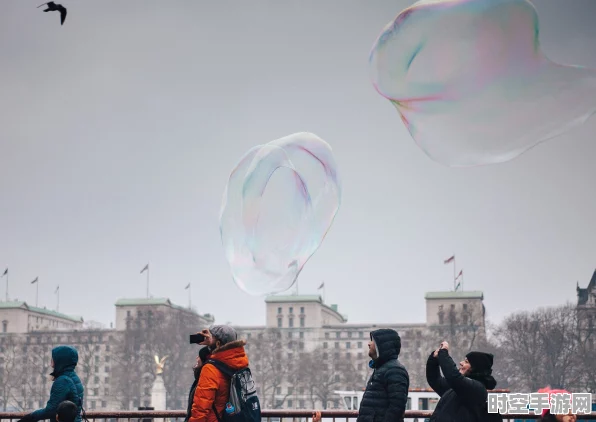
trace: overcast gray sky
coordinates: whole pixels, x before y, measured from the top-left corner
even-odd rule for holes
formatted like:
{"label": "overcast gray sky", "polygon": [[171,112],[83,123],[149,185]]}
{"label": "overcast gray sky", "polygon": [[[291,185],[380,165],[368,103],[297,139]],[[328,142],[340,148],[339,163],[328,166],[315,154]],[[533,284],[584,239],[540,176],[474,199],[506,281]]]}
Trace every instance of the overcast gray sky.
{"label": "overcast gray sky", "polygon": [[[423,322],[425,291],[453,288],[453,269],[442,262],[455,252],[458,269],[463,268],[465,290],[483,290],[489,319],[497,322],[510,312],[576,300],[576,282],[586,286],[596,266],[595,117],[582,127],[502,165],[454,170],[433,162],[414,143],[390,103],[375,92],[368,74],[368,54],[381,29],[412,1],[305,0],[301,1],[63,1],[69,14],[62,28],[57,14],[35,9],[41,1],[3,0],[0,25],[0,271],[9,266],[11,296],[35,304],[35,286],[29,283],[39,276],[39,305],[56,308],[55,288],[60,285],[60,311],[109,324],[114,318],[114,302],[121,297],[145,297],[145,277],[138,272],[150,261],[152,295],[187,304],[186,283],[192,282],[192,300],[201,312],[213,312],[220,323],[264,324],[265,309],[263,298],[247,296],[233,284],[221,244],[218,219],[223,191],[231,169],[249,148],[299,131],[314,132],[332,145],[343,184],[341,210],[322,246],[306,265],[299,280],[300,293],[313,293],[324,280],[328,303],[336,303],[352,322]],[[596,67],[596,1],[537,0],[543,50],[554,61]],[[0,291],[4,299],[4,278]]]}

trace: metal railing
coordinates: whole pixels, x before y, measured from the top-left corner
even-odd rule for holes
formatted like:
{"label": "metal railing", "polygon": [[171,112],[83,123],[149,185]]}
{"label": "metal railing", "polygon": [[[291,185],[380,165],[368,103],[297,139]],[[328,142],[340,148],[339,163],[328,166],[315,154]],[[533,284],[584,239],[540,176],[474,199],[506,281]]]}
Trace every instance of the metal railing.
{"label": "metal railing", "polygon": [[[86,416],[89,421],[95,421],[99,420],[110,421],[147,422],[157,419],[166,419],[183,420],[186,416],[186,411],[182,410],[170,411],[90,411],[86,412]],[[280,410],[264,409],[262,412],[262,418],[268,422],[287,419],[300,420],[311,420],[314,411],[310,410]],[[331,419],[336,422],[336,419],[348,421],[348,419],[356,419],[358,415],[358,411],[335,410],[320,410],[322,419]],[[419,422],[424,422],[424,420],[431,417],[433,411],[407,410],[403,418],[413,420],[418,419]],[[18,420],[28,413],[26,412],[0,412],[0,421],[5,421]],[[515,414],[511,415],[503,414],[503,420],[536,420],[540,419],[540,415],[535,415],[531,414],[525,415]],[[577,422],[581,421],[596,420],[596,411],[588,415],[577,415]]]}

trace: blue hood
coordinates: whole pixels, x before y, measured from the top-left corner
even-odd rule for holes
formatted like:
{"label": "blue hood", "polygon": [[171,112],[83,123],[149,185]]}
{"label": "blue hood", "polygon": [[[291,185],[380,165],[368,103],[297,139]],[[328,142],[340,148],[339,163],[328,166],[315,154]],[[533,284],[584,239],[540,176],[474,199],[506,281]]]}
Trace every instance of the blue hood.
{"label": "blue hood", "polygon": [[55,377],[59,376],[65,372],[74,370],[78,362],[78,354],[77,350],[73,347],[69,346],[56,346],[52,351],[52,359],[54,363],[54,370],[50,375]]}

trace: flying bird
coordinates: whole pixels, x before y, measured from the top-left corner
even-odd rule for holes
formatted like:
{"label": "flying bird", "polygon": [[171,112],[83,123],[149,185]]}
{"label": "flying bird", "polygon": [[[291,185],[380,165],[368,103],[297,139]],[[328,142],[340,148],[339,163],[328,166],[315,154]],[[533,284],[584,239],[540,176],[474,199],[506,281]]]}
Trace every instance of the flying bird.
{"label": "flying bird", "polygon": [[60,12],[61,20],[61,25],[63,25],[67,14],[67,9],[61,5],[51,1],[46,3],[39,6],[38,7],[38,8],[42,6],[47,5],[47,9],[44,10],[44,12],[54,11],[58,11]]}

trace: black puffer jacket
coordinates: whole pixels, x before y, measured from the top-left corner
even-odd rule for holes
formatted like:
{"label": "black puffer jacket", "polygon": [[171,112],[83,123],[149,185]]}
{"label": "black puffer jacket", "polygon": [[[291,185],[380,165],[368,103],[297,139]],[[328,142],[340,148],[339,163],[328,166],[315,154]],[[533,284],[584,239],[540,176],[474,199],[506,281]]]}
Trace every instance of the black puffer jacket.
{"label": "black puffer jacket", "polygon": [[389,329],[382,329],[371,332],[371,338],[376,344],[378,358],[369,364],[374,370],[369,380],[361,403],[357,422],[394,422],[403,421],[404,413],[406,408],[409,385],[409,376],[407,370],[398,360],[401,347],[400,337],[396,331]]}
{"label": "black puffer jacket", "polygon": [[[489,374],[471,374],[465,377],[459,372],[454,362],[445,349],[441,349],[435,359],[432,352],[428,359],[426,369],[426,378],[431,388],[441,397],[431,417],[429,422],[486,422],[490,418],[485,409],[488,393],[487,389],[494,389],[497,381]],[[440,371],[445,375],[441,376]]]}

